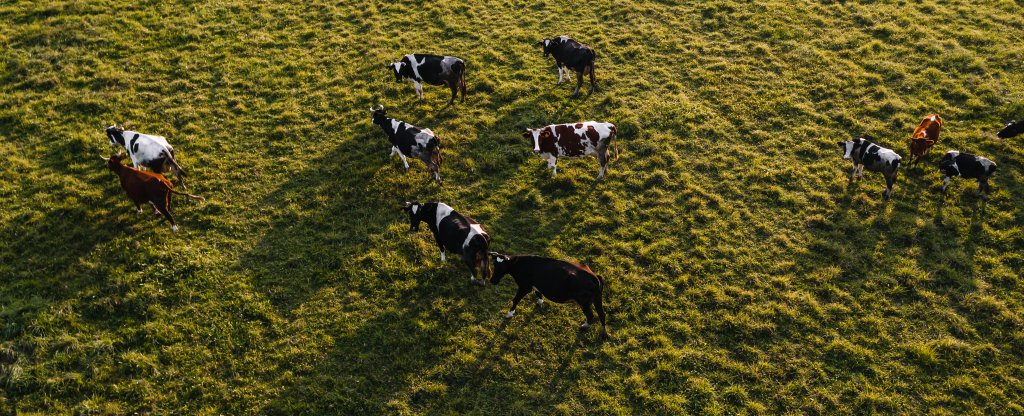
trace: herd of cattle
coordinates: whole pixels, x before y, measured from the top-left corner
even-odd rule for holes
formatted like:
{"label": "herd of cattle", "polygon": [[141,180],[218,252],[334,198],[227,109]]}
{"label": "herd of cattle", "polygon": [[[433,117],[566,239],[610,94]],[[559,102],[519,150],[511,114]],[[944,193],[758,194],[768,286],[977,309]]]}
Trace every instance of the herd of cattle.
{"label": "herd of cattle", "polygon": [[[602,336],[607,336],[602,298],[604,283],[587,265],[536,256],[512,256],[490,251],[491,238],[476,221],[441,202],[406,202],[402,210],[408,214],[411,232],[418,231],[420,224],[425,222],[433,234],[443,262],[447,253],[458,254],[469,269],[471,282],[486,286],[487,277],[495,286],[506,273],[515,279],[518,289],[506,318],[512,318],[521,299],[533,291],[538,305],[546,298],[559,303],[574,302],[580,306],[586,319],[580,328],[587,328],[593,321],[593,308],[598,313]],[[164,137],[125,130],[119,126],[109,126],[106,131],[110,144],[124,148],[134,167],[124,166],[124,152],[103,159],[120,180],[121,185],[140,213],[142,204],[148,203],[171,224],[173,232],[178,230],[170,205],[172,193],[202,200],[199,196],[177,192],[162,173],[174,172],[184,189],[186,172],[176,162],[173,149]],[[605,176],[609,160],[609,150],[616,135],[616,125],[605,122],[585,121],[527,129],[522,136],[532,142],[534,152],[547,161],[553,176],[557,174],[557,158],[592,156],[599,161],[598,181]],[[390,156],[399,155],[405,169],[409,169],[407,157],[417,158],[425,163],[437,184],[441,185],[441,141],[429,128],[422,128],[388,117],[384,105],[370,109],[373,124],[378,125],[391,144]],[[461,101],[465,100],[465,62],[457,57],[420,54],[410,54],[387,66],[397,81],[408,80],[414,84],[418,99],[423,100],[422,84],[445,85],[451,89],[450,106],[461,91]],[[882,173],[886,180],[885,199],[890,197],[902,159],[896,152],[873,143],[867,134],[860,138],[837,143],[844,151],[844,159],[853,161],[850,183],[862,175],[864,169]],[[585,74],[590,76],[590,94],[595,89],[594,49],[564,36],[539,41],[544,57],[553,56],[559,74],[558,85],[572,70],[578,75],[573,95],[578,95]],[[953,177],[973,178],[979,180],[979,191],[985,200],[989,191],[988,179],[996,170],[995,162],[983,157],[950,150],[937,165],[944,176],[943,192]],[[943,121],[939,115],[933,114],[925,117],[910,137],[911,166],[918,163],[938,141]],[[1013,121],[996,134],[1002,139],[1024,134],[1024,121]]]}

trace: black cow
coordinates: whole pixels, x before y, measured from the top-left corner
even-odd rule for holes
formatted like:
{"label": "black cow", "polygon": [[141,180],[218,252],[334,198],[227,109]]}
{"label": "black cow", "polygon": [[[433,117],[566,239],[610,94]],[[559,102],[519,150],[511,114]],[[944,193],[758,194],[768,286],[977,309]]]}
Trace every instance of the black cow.
{"label": "black cow", "polygon": [[1020,121],[1012,121],[1004,126],[997,134],[998,137],[1004,139],[1011,138],[1024,133],[1024,120]]}
{"label": "black cow", "polygon": [[886,189],[883,196],[888,199],[891,194],[893,185],[897,176],[897,172],[901,162],[901,157],[891,149],[884,148],[873,143],[866,139],[872,137],[864,135],[865,137],[843,142],[838,142],[839,147],[844,149],[844,160],[853,160],[853,167],[849,183],[852,184],[855,178],[861,177],[865,168],[871,171],[883,173],[886,180]]}
{"label": "black cow", "polygon": [[574,302],[580,306],[586,318],[586,322],[581,325],[581,329],[587,329],[593,320],[591,306],[596,309],[602,327],[601,336],[607,337],[605,314],[602,303],[603,280],[592,271],[588,266],[549,258],[534,256],[512,256],[491,252],[493,260],[494,273],[490,283],[497,285],[505,274],[512,275],[519,287],[506,318],[512,318],[520,300],[532,291],[536,293],[538,305],[542,303],[544,297],[558,303]]}
{"label": "black cow", "polygon": [[[407,202],[402,209],[408,213],[410,221],[410,232],[418,231],[420,222],[426,222],[433,234],[441,254],[442,263],[446,260],[445,251],[462,255],[463,261],[469,269],[471,274],[471,282],[482,286],[486,284],[486,279],[490,274],[490,268],[487,260],[490,238],[478,223],[471,218],[458,213],[446,204],[438,202],[425,203]],[[481,279],[476,279],[476,268],[480,267]]]}
{"label": "black cow", "polygon": [[409,165],[406,159],[407,156],[417,157],[424,162],[433,173],[433,177],[439,185],[443,183],[438,170],[442,160],[440,155],[441,147],[440,139],[429,129],[416,127],[404,122],[387,117],[385,107],[382,105],[375,109],[371,107],[372,123],[379,125],[393,146],[389,157],[399,154],[405,169],[409,170]]}
{"label": "black cow", "polygon": [[945,176],[943,183],[943,192],[945,192],[952,178],[957,176],[965,178],[973,178],[979,180],[979,191],[983,199],[987,199],[990,188],[988,184],[988,178],[996,171],[997,167],[995,163],[988,159],[983,157],[950,150],[946,153],[939,163],[939,169]]}
{"label": "black cow", "polygon": [[397,83],[407,79],[413,82],[419,99],[423,103],[422,83],[434,85],[448,85],[452,95],[448,105],[452,104],[457,95],[457,91],[461,90],[461,102],[464,102],[466,91],[465,81],[464,77],[466,66],[463,60],[452,56],[443,56],[423,54],[407,54],[399,61],[387,65],[393,71]]}
{"label": "black cow", "polygon": [[566,36],[561,36],[556,38],[539,40],[535,45],[543,47],[543,57],[550,55],[554,58],[559,74],[559,79],[556,85],[563,83],[563,67],[567,78],[570,69],[577,73],[577,84],[572,95],[576,97],[583,82],[583,75],[589,75],[590,81],[590,87],[588,95],[594,91],[595,85],[594,63],[596,55],[593,49]]}

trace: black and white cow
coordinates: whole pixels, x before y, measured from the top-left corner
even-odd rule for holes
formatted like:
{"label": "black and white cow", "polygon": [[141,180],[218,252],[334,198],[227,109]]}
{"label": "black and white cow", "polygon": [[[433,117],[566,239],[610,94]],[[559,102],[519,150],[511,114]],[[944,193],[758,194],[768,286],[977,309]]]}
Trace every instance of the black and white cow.
{"label": "black and white cow", "polygon": [[408,54],[397,62],[390,63],[388,66],[394,74],[397,83],[407,79],[414,83],[416,92],[421,102],[423,102],[422,83],[434,85],[447,85],[451,90],[452,95],[448,105],[453,103],[458,91],[461,91],[461,103],[465,100],[466,89],[464,76],[466,68],[464,61],[458,57],[421,54]]}
{"label": "black and white cow", "polygon": [[389,157],[399,154],[405,169],[409,170],[409,165],[406,159],[407,156],[415,157],[423,161],[433,173],[433,178],[441,185],[442,181],[439,170],[442,159],[440,154],[441,150],[441,141],[430,129],[416,127],[402,121],[387,117],[385,107],[382,105],[375,109],[371,107],[372,123],[379,125],[393,146]]}
{"label": "black and white cow", "polygon": [[853,160],[853,167],[849,183],[853,183],[854,179],[861,176],[865,168],[870,171],[879,172],[885,176],[886,182],[885,198],[889,198],[902,158],[894,151],[877,145],[869,141],[870,136],[864,135],[865,137],[838,143],[839,147],[844,149],[844,160]]}
{"label": "black and white cow", "polygon": [[[486,278],[491,274],[487,259],[490,237],[476,221],[455,211],[446,204],[438,202],[422,203],[408,201],[402,209],[408,213],[410,221],[410,232],[418,231],[420,222],[426,222],[432,232],[441,255],[442,262],[446,261],[446,252],[460,254],[463,261],[469,269],[471,274],[470,282],[485,286]],[[481,279],[476,279],[476,271],[479,266]]]}
{"label": "black and white cow", "polygon": [[988,182],[989,177],[996,171],[997,167],[995,163],[986,158],[956,151],[949,150],[939,162],[939,169],[945,177],[943,183],[943,192],[945,192],[950,182],[953,177],[973,178],[979,180],[979,191],[983,199],[987,199],[990,188]]}
{"label": "black and white cow", "polygon": [[597,158],[601,167],[597,177],[598,181],[605,175],[609,161],[608,151],[616,135],[616,127],[613,123],[590,121],[585,122],[551,125],[537,129],[527,129],[522,136],[527,139],[532,139],[535,153],[548,161],[548,165],[552,170],[554,177],[557,173],[557,157],[574,157],[593,156]]}
{"label": "black and white cow", "polygon": [[520,301],[533,290],[536,294],[537,304],[542,304],[545,297],[557,303],[573,302],[580,306],[586,318],[585,322],[581,325],[581,329],[586,329],[593,322],[592,305],[596,310],[602,327],[601,332],[602,336],[607,336],[605,314],[602,303],[603,280],[592,271],[588,266],[555,259],[536,256],[512,256],[491,252],[490,255],[494,262],[491,283],[495,285],[499,284],[502,277],[507,274],[511,275],[516,281],[518,288],[511,307],[505,317],[512,318]]}
{"label": "black and white cow", "polygon": [[584,75],[589,75],[590,81],[590,87],[588,95],[594,91],[595,85],[594,63],[596,55],[593,49],[566,36],[562,36],[554,38],[539,40],[535,46],[543,46],[543,57],[550,55],[554,58],[559,75],[558,85],[563,82],[563,68],[567,80],[569,76],[569,70],[575,71],[577,75],[577,84],[572,94],[573,96],[577,95],[582,84]]}
{"label": "black and white cow", "polygon": [[156,173],[162,173],[172,170],[182,184],[182,188],[187,189],[183,179],[187,174],[177,163],[174,157],[174,152],[165,137],[140,133],[135,131],[125,130],[122,126],[115,125],[106,128],[106,133],[111,145],[119,146],[125,148],[134,168],[145,167]]}
{"label": "black and white cow", "polygon": [[1024,133],[1024,120],[1020,121],[1012,121],[1007,124],[997,133],[997,137],[1004,139],[1014,137]]}

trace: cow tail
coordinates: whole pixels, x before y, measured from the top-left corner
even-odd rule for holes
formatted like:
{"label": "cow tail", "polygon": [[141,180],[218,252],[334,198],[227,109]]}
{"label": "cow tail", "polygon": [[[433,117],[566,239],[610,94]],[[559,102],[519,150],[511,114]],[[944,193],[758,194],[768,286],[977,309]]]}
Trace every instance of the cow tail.
{"label": "cow tail", "polygon": [[481,268],[481,272],[484,279],[488,280],[492,277],[491,272],[491,263],[489,255],[489,243],[485,238],[485,242],[482,248],[481,252],[483,256],[483,264]]}
{"label": "cow tail", "polygon": [[168,189],[169,191],[170,192],[175,194],[184,196],[197,200],[201,201],[205,201],[205,198],[198,196],[186,193],[179,192],[172,189]]}
{"label": "cow tail", "polygon": [[168,149],[165,149],[165,153],[167,158],[170,163],[172,168],[176,175],[180,177],[187,177],[187,172],[177,164],[172,152]]}

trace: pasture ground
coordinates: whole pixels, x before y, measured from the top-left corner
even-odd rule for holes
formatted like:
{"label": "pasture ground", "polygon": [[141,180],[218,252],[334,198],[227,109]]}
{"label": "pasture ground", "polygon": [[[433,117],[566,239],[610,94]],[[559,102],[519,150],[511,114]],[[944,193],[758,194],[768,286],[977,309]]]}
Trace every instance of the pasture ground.
{"label": "pasture ground", "polygon": [[[90,414],[658,413],[671,414],[795,413],[1024,414],[1024,150],[1020,138],[1001,141],[992,134],[1005,120],[1024,117],[1024,25],[1020,2],[702,2],[593,0],[583,5],[492,0],[407,2],[93,1],[18,0],[0,3],[0,295],[0,411]],[[546,255],[585,262],[605,278],[611,341],[575,330],[583,318],[576,306],[524,303],[512,321],[501,319],[516,288],[509,279],[497,287],[472,287],[461,264],[441,264],[428,232],[411,235],[398,206],[402,201],[439,199],[483,222],[499,252]],[[102,128],[115,122],[168,137],[191,176],[188,189],[207,198],[206,203],[175,199],[179,233],[149,214],[138,215],[96,155],[111,153]],[[851,188],[836,142],[867,131],[905,156],[911,129],[930,111],[946,119],[940,143],[920,168],[902,170],[891,201],[881,199],[884,180],[871,172]],[[590,119],[616,122],[621,156],[600,184],[594,160],[563,161],[554,180],[519,133],[524,127]],[[446,88],[426,87],[427,104],[417,104],[411,83],[396,84],[384,65],[412,51],[456,54],[468,61],[466,103],[446,108]],[[392,116],[434,130],[444,141],[443,187],[425,183],[429,173],[417,160],[405,174],[366,109],[384,103]],[[565,33],[596,47],[599,92],[576,100],[532,42]],[[973,183],[958,179],[943,200],[935,163],[948,148],[986,155],[999,164],[984,216]]]}

